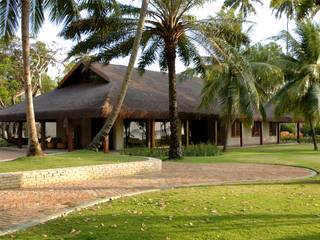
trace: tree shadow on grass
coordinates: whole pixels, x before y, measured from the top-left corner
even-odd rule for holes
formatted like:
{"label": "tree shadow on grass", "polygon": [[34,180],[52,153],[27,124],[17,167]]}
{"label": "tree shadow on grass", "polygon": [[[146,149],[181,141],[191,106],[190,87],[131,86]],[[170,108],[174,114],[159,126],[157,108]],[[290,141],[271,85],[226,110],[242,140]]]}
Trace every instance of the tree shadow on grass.
{"label": "tree shadow on grass", "polygon": [[[102,210],[86,210],[88,211],[72,214],[67,219],[62,218],[34,228],[28,231],[30,238],[22,233],[20,239],[42,239],[45,233],[49,239],[80,239],[84,240],[99,239],[119,239],[123,240],[142,239],[164,239],[168,236],[172,239],[206,239],[219,233],[220,236],[238,236],[236,239],[247,239],[255,235],[262,239],[261,234],[266,234],[265,238],[270,239],[269,233],[274,231],[275,234],[272,239],[283,240],[311,240],[320,239],[317,235],[306,235],[302,237],[293,237],[289,235],[294,228],[303,229],[307,232],[309,228],[316,229],[316,224],[320,224],[319,215],[307,214],[241,214],[216,216],[210,215],[189,215],[173,216],[164,213],[152,214],[129,214],[124,210],[125,214],[104,214],[98,211]],[[277,239],[277,231],[281,229],[281,238]],[[287,232],[289,237],[282,237]],[[241,232],[241,237],[237,235]]]}

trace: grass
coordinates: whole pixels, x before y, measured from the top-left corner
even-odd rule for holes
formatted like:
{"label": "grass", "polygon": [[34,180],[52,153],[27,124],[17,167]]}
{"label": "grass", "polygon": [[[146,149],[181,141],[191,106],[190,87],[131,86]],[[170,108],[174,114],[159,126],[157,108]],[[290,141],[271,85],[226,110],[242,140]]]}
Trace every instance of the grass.
{"label": "grass", "polygon": [[[177,189],[145,194],[135,197],[128,197],[87,209],[27,230],[1,238],[5,239],[22,239],[26,240],[49,239],[80,239],[84,240],[103,239],[117,239],[121,240],[142,239],[158,239],[171,240],[175,239],[218,240],[246,240],[250,239],[261,240],[320,240],[320,193],[319,176],[303,182],[296,182],[265,184],[252,184],[198,187]],[[308,167],[320,171],[320,157],[318,152],[314,152],[311,145],[290,145],[288,146],[270,146],[242,149],[233,149],[228,153],[215,157],[187,157],[180,161],[192,163],[197,162],[215,163],[226,162],[273,163]]]}
{"label": "grass", "polygon": [[73,167],[79,166],[94,165],[114,163],[134,161],[139,161],[143,159],[140,157],[128,156],[116,154],[105,154],[101,152],[94,152],[86,150],[73,151],[73,152],[53,155],[48,155],[37,157],[25,157],[19,158],[13,161],[5,162],[0,163],[0,173],[9,172],[24,171],[44,169],[54,168]]}

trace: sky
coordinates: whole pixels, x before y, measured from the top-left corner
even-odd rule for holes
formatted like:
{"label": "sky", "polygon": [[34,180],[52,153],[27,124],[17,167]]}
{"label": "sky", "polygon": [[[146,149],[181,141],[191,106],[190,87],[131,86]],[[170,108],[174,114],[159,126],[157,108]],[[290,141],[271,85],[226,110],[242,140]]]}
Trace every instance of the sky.
{"label": "sky", "polygon": [[[268,38],[277,35],[281,30],[286,29],[286,18],[276,19],[269,8],[270,0],[264,0],[264,5],[256,4],[257,15],[248,16],[248,21],[253,23],[254,27],[252,31],[250,36],[252,40],[252,43],[256,43],[260,42],[265,43],[269,41]],[[43,26],[37,38],[37,39],[47,43],[51,45],[55,41],[55,46],[59,48],[60,50],[58,58],[62,61],[65,59],[66,53],[70,50],[74,43],[71,41],[67,41],[57,36],[60,30],[61,30],[61,26],[55,24],[48,21],[46,21]],[[222,4],[223,0],[215,0],[198,9],[194,9],[194,12],[191,13],[195,15],[200,19],[205,18],[210,15],[214,16],[216,12],[220,11]],[[63,69],[59,65],[56,67],[51,67],[49,70],[49,74],[54,77],[60,74]],[[128,58],[122,58],[120,59],[114,59],[111,63],[115,64],[128,65]],[[186,68],[178,60],[177,65],[177,73],[182,71]],[[127,3],[132,3],[136,4],[141,2],[130,0],[122,0],[122,2]],[[159,70],[158,65],[156,64],[149,67],[147,69],[155,70]],[[290,24],[290,28],[294,28],[294,24],[292,21]]]}

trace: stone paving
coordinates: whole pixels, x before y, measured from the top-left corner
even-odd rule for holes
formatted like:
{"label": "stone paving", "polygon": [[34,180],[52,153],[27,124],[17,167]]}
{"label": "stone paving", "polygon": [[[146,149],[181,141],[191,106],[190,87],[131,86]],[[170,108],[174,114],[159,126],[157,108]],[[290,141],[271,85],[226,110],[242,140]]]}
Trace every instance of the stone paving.
{"label": "stone paving", "polygon": [[53,185],[48,188],[26,189],[20,189],[0,191],[0,231],[44,217],[84,203],[104,198],[108,198],[130,194],[153,189],[165,189],[184,185],[217,184],[231,182],[268,180],[284,180],[289,178],[306,177],[313,175],[311,171],[306,169],[282,166],[255,164],[231,164],[227,163],[215,164],[195,164],[173,163],[164,163],[162,173],[154,175],[145,175],[97,180],[59,185]]}

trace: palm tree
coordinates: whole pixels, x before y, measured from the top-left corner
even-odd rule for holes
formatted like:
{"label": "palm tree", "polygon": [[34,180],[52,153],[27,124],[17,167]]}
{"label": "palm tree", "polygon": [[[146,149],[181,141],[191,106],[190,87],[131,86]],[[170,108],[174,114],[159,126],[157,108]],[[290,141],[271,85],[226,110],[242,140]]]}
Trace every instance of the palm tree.
{"label": "palm tree", "polygon": [[64,21],[66,25],[70,20],[79,15],[79,13],[73,0],[64,1],[46,0],[48,1],[25,0],[4,0],[0,2],[0,35],[5,37],[7,39],[14,36],[19,27],[19,22],[21,18],[21,36],[23,53],[24,83],[26,102],[26,109],[28,132],[28,137],[29,141],[28,146],[28,156],[38,155],[42,155],[41,147],[38,140],[35,121],[35,116],[34,112],[30,71],[30,42],[29,44],[30,34],[29,30],[31,29],[33,34],[37,34],[44,20],[44,9],[50,9],[50,18],[59,21]]}
{"label": "palm tree", "polygon": [[[295,16],[296,6],[297,1],[295,0],[272,0],[270,4],[270,7],[275,11],[275,15],[278,19],[282,17],[283,14],[286,14],[287,20],[287,32],[289,32],[289,23],[291,19]],[[287,38],[286,46],[287,54],[288,52],[288,40]]]}
{"label": "palm tree", "polygon": [[[178,137],[178,113],[176,83],[176,60],[178,56],[186,66],[193,63],[201,70],[201,59],[195,44],[202,44],[201,34],[197,36],[195,34],[201,31],[200,26],[201,22],[196,20],[195,16],[189,15],[190,11],[196,7],[202,6],[205,0],[153,0],[149,2],[151,6],[147,13],[148,18],[143,31],[141,44],[142,52],[139,62],[139,69],[143,73],[145,67],[150,65],[159,60],[160,69],[163,71],[168,71],[169,89],[169,114],[171,135],[170,142],[169,158],[180,158],[182,155],[181,148]],[[121,22],[115,21],[113,17],[109,15],[102,18],[100,13],[98,21],[95,14],[90,14],[84,19],[74,22],[64,33],[65,37],[72,38],[76,37],[80,34],[86,34],[86,39],[76,45],[73,49],[70,54],[75,55],[85,53],[89,50],[95,50],[99,49],[101,52],[95,55],[95,59],[108,63],[114,58],[128,55],[132,48],[132,44],[135,38],[138,12],[134,7],[122,5],[119,7],[122,12]],[[98,141],[94,141],[90,146],[95,148],[100,147]],[[101,135],[94,140],[102,140]]]}
{"label": "palm tree", "polygon": [[261,5],[264,3],[260,0],[224,0],[224,5],[222,5],[226,8],[235,9],[233,10],[238,9],[242,13],[244,17],[246,17],[251,13],[256,14],[256,10],[253,4],[251,3],[257,3]]}
{"label": "palm tree", "polygon": [[[170,136],[170,142],[169,159],[180,158],[182,155],[180,143],[178,136],[178,113],[176,83],[176,59],[179,57],[186,66],[194,64],[199,72],[203,71],[202,59],[196,46],[201,45],[206,48],[206,39],[202,33],[204,28],[208,25],[214,25],[212,41],[219,42],[222,35],[236,38],[241,37],[234,34],[226,25],[226,29],[219,28],[214,22],[219,20],[219,18],[199,21],[189,13],[193,8],[201,6],[206,1],[202,0],[195,1],[175,0],[153,0],[149,2],[152,7],[148,10],[146,24],[143,30],[141,45],[142,51],[138,66],[142,74],[146,66],[158,61],[161,71],[168,71],[169,89],[169,114],[171,135]],[[119,8],[122,13],[121,22],[118,18],[111,15],[95,14],[91,14],[84,19],[76,21],[72,24],[62,34],[68,38],[74,38],[85,34],[85,39],[77,44],[69,55],[74,55],[83,54],[93,50],[95,51],[100,50],[94,59],[109,63],[111,59],[128,55],[130,53],[136,30],[137,18],[137,9],[131,6],[120,5]],[[89,147],[96,149],[100,146],[102,137],[107,135],[112,126],[107,127],[103,135],[101,131]]]}
{"label": "palm tree", "polygon": [[[217,104],[222,111],[221,118],[224,125],[224,135],[223,150],[226,151],[228,144],[228,137],[231,126],[235,120],[240,118],[248,126],[252,126],[254,114],[259,110],[264,118],[264,104],[269,95],[265,90],[263,86],[271,82],[278,84],[282,82],[283,76],[280,68],[276,67],[267,61],[259,61],[266,59],[261,54],[257,54],[253,47],[248,47],[249,39],[245,33],[240,40],[236,38],[223,38],[228,44],[218,48],[223,48],[224,50],[220,56],[218,62],[216,56],[217,48],[216,44],[211,46],[212,51],[211,56],[205,58],[207,63],[205,67],[205,73],[201,76],[204,80],[204,85],[202,93],[202,101],[200,107],[206,108],[213,104]],[[221,24],[227,25],[241,33],[244,20],[239,16],[235,16],[233,12],[225,13],[220,13],[221,19]],[[188,69],[181,78],[199,73],[197,71]],[[206,31],[209,42],[212,37],[212,31],[210,27],[206,29]]]}
{"label": "palm tree", "polygon": [[284,113],[292,113],[297,117],[304,117],[305,120],[309,122],[312,132],[312,137],[315,151],[318,149],[317,144],[314,127],[314,122],[320,119],[320,65],[319,61],[320,57],[320,26],[310,20],[303,20],[305,21],[298,22],[295,31],[295,37],[286,31],[282,31],[277,38],[284,41],[288,38],[289,48],[289,55],[284,55],[279,63],[285,73],[287,82],[281,90],[276,95],[273,100],[276,104],[276,114],[279,116]]}
{"label": "palm tree", "polygon": [[134,40],[127,70],[122,83],[120,92],[119,92],[116,103],[111,112],[106,122],[102,128],[99,132],[94,138],[92,142],[89,146],[89,149],[96,150],[99,148],[103,138],[107,137],[118,116],[126,94],[128,87],[129,83],[131,79],[140,44],[143,32],[148,6],[149,0],[143,0],[140,12],[140,15]]}

